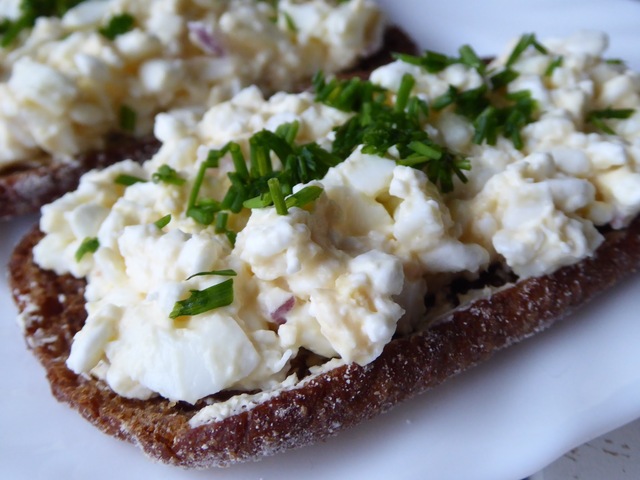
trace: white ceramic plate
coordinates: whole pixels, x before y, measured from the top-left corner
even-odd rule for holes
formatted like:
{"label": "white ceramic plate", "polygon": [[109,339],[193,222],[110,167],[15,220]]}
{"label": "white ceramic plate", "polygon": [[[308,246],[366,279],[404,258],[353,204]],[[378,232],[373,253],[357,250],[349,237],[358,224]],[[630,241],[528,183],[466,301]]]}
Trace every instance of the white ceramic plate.
{"label": "white ceramic plate", "polygon": [[[640,276],[632,279],[547,332],[497,355],[491,361],[388,413],[322,444],[273,457],[261,462],[220,470],[192,472],[150,463],[135,447],[105,436],[51,396],[42,369],[27,350],[14,320],[16,312],[10,298],[4,275],[0,285],[0,479],[120,480],[151,478],[155,480],[217,478],[222,479],[350,479],[517,480],[534,473],[571,448],[640,417],[640,322],[636,322],[639,306]],[[466,2],[462,0],[432,1],[381,1],[393,19],[413,35],[422,46],[451,53],[464,43],[473,44],[481,55],[495,54],[508,40],[525,32],[538,32],[540,37],[563,36],[583,28],[598,28],[611,33],[611,57],[624,58],[634,69],[640,69],[640,3],[629,0],[562,0]],[[5,266],[13,245],[37,219],[31,217],[0,224],[0,263]]]}

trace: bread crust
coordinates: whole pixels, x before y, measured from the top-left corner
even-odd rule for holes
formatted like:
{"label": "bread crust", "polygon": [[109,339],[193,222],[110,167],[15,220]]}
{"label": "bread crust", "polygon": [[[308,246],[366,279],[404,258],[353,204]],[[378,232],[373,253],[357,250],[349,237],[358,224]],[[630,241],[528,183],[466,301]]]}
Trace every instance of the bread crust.
{"label": "bread crust", "polygon": [[[142,162],[150,158],[160,148],[160,142],[151,136],[137,138],[122,134],[111,134],[105,141],[104,149],[86,153],[71,161],[56,161],[44,156],[40,159],[15,167],[0,170],[0,220],[30,213],[37,212],[42,205],[49,203],[67,192],[76,189],[82,174],[92,169],[105,167],[122,160],[129,159]],[[380,50],[363,59],[352,69],[343,74],[347,76],[358,76],[366,78],[372,70],[391,61],[393,52],[417,53],[417,46],[401,29],[390,25],[384,33],[383,44]],[[300,85],[301,91],[309,85]]]}
{"label": "bread crust", "polygon": [[148,159],[156,153],[160,146],[160,142],[153,137],[136,138],[121,134],[115,134],[108,137],[104,149],[88,152],[79,156],[74,161],[44,162],[35,161],[28,165],[10,169],[0,173],[0,219],[4,219],[35,212],[43,205],[49,203],[67,192],[77,188],[81,175],[92,169],[103,168],[117,162],[128,158],[138,162],[142,162]]}
{"label": "bread crust", "polygon": [[54,396],[80,412],[82,416],[106,433],[138,445],[155,460],[190,468],[204,468],[251,460],[317,442],[388,410],[397,404],[437,385],[460,372],[489,358],[498,350],[539,332],[640,268],[640,217],[624,230],[605,232],[605,242],[592,257],[542,277],[527,279],[453,312],[436,325],[423,332],[392,340],[375,361],[365,366],[345,365],[318,375],[294,388],[285,390],[253,408],[220,421],[190,428],[189,421],[201,407],[155,398],[147,401],[126,399],[115,394],[101,381],[76,375],[65,366],[74,333],[81,328],[86,317],[83,294],[85,282],[67,275],[59,276],[39,268],[33,261],[32,250],[42,235],[36,228],[20,242],[9,263],[10,284],[23,321],[26,341],[44,367]]}

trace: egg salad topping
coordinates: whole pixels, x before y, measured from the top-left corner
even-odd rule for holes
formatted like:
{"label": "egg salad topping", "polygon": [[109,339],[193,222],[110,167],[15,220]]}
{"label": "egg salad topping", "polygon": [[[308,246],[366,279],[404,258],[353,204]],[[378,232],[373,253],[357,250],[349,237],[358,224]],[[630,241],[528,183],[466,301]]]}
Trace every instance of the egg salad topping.
{"label": "egg salad topping", "polygon": [[142,2],[127,0],[72,0],[53,2],[2,0],[0,5],[0,168],[47,154],[65,161],[89,149],[102,147],[105,134],[118,131],[141,136],[152,132],[154,114],[177,108],[194,108],[201,112],[236,93],[242,88],[255,83],[268,92],[298,88],[319,69],[332,72],[351,67],[360,56],[376,51],[381,45],[384,22],[380,10],[370,0],[282,0],[275,2],[252,0],[217,0],[206,2],[194,0],[153,0]]}
{"label": "egg salad topping", "polygon": [[428,51],[421,57],[404,56],[372,73],[370,80],[337,80],[318,74],[314,80],[315,93],[278,93],[266,99],[256,87],[247,88],[199,116],[190,108],[157,115],[153,133],[164,143],[159,152],[142,165],[127,161],[84,175],[78,189],[44,208],[40,226],[46,235],[33,252],[41,267],[86,278],[87,323],[75,338],[67,364],[74,372],[103,378],[117,394],[135,398],[163,397],[193,403],[223,390],[268,391],[292,380],[303,364],[317,366],[332,359],[364,365],[374,360],[395,334],[403,335],[421,328],[437,308],[426,307],[424,299],[450,287],[456,280],[473,281],[497,265],[519,278],[543,275],[592,255],[603,239],[598,226],[625,227],[640,211],[640,77],[620,63],[603,58],[607,40],[603,34],[586,32],[564,39],[541,42],[532,35],[524,35],[491,63],[482,62],[468,45],[455,58]]}

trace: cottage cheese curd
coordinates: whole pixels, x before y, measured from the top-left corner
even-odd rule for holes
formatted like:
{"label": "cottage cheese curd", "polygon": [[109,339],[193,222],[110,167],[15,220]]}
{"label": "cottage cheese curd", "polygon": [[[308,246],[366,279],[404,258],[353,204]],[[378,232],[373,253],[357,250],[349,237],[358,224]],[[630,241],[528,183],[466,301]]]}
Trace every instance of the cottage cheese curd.
{"label": "cottage cheese curd", "polygon": [[[144,3],[127,0],[88,0],[68,11],[62,18],[42,17],[11,46],[0,50],[0,168],[45,154],[64,160],[88,149],[101,147],[104,135],[120,128],[120,110],[124,105],[136,113],[135,135],[151,134],[154,114],[174,108],[193,107],[201,110],[231,96],[242,88],[256,82],[268,91],[291,90],[319,70],[338,71],[353,65],[358,57],[374,51],[381,46],[383,22],[380,10],[370,0],[351,0],[339,3],[329,0],[281,0],[275,10],[271,2],[247,0],[200,2],[193,0],[152,0]],[[125,12],[136,20],[132,29],[110,40],[98,32],[114,17]],[[15,5],[8,5],[2,13],[12,19],[20,13]]]}
{"label": "cottage cheese curd", "polygon": [[[144,399],[157,393],[171,400],[195,401],[224,389],[271,391],[285,381],[291,384],[290,364],[304,350],[322,357],[367,364],[377,357],[396,331],[410,332],[424,313],[423,296],[459,277],[473,278],[492,262],[502,262],[522,278],[545,274],[591,255],[603,239],[596,226],[622,227],[640,212],[640,82],[637,75],[602,59],[606,37],[587,32],[565,40],[548,42],[545,54],[529,48],[512,67],[521,72],[513,89],[529,88],[539,103],[539,115],[522,130],[523,147],[519,150],[502,137],[493,145],[473,143],[473,126],[451,107],[430,114],[424,126],[434,140],[467,156],[471,164],[468,183],[455,182],[454,192],[443,194],[421,170],[397,164],[393,147],[385,156],[366,154],[359,148],[312,185],[322,186],[322,193],[312,206],[290,208],[288,215],[279,215],[272,206],[233,216],[230,227],[238,233],[234,246],[212,227],[200,225],[184,213],[199,168],[211,148],[218,149],[233,139],[247,152],[252,134],[293,121],[299,122],[296,143],[315,141],[329,149],[335,129],[352,115],[315,102],[311,94],[277,94],[266,100],[256,88],[247,88],[230,100],[213,107],[200,119],[188,109],[158,116],[154,132],[164,142],[160,152],[142,166],[129,161],[83,176],[79,188],[44,208],[40,228],[47,234],[34,250],[36,261],[44,268],[86,277],[87,322],[74,340],[68,366],[76,372],[101,377],[120,395]],[[474,69],[456,64],[432,75],[404,62],[396,62],[375,71],[371,79],[394,92],[407,71],[417,78],[413,93],[430,102],[453,84],[463,89],[475,88],[483,80]],[[190,290],[202,290],[227,280],[222,274],[191,275],[231,269],[235,272],[233,303],[198,315],[168,318],[176,302],[188,297]],[[609,121],[619,135],[602,134],[585,123],[587,112],[609,105],[636,110],[629,118]],[[234,169],[230,155],[223,156],[218,167],[210,170],[202,187],[203,196],[220,199],[230,184],[227,174]],[[148,182],[162,164],[170,166],[185,180],[184,186]],[[74,256],[84,238],[98,238],[100,248],[77,261]],[[148,181],[124,187],[113,182],[122,173]],[[549,76],[545,74],[549,63],[559,54],[565,59]],[[153,223],[169,213],[172,220],[160,229]],[[497,58],[491,67],[503,65],[507,55]]]}

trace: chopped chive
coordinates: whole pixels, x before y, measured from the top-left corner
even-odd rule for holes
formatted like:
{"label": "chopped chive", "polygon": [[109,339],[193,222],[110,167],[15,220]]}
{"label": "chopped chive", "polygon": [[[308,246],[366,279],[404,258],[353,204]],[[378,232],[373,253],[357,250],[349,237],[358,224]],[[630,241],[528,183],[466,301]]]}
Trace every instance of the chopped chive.
{"label": "chopped chive", "polygon": [[510,68],[507,68],[489,78],[493,90],[497,90],[509,84],[519,76],[519,72],[516,71]]}
{"label": "chopped chive", "polygon": [[615,135],[615,131],[605,123],[603,119],[595,117],[588,120],[588,122],[596,128],[604,133],[611,135]]}
{"label": "chopped chive", "polygon": [[324,103],[334,108],[344,111],[356,111],[360,109],[367,103],[377,100],[379,96],[385,97],[385,90],[369,81],[364,81],[356,77],[348,80],[339,80],[334,78],[327,82],[322,72],[318,72],[314,77],[313,84],[316,94],[316,101]]}
{"label": "chopped chive", "polygon": [[8,47],[16,40],[23,31],[34,26],[38,17],[61,17],[70,9],[85,0],[59,0],[53,1],[31,0],[21,0],[19,3],[20,16],[15,19],[0,19],[0,47]]}
{"label": "chopped chive", "polygon": [[517,44],[514,49],[511,53],[506,63],[506,67],[510,67],[517,62],[521,55],[531,46],[532,46],[541,53],[546,54],[547,52],[546,48],[542,45],[536,40],[535,34],[526,34],[521,36]]}
{"label": "chopped chive", "polygon": [[429,158],[421,155],[413,154],[403,159],[396,161],[400,165],[417,168],[421,165],[430,160]]}
{"label": "chopped chive", "polygon": [[429,73],[437,73],[454,64],[462,64],[468,67],[473,68],[483,75],[486,68],[485,63],[481,60],[473,49],[468,45],[464,45],[459,50],[459,57],[451,57],[441,53],[435,52],[430,50],[426,50],[421,57],[407,54],[394,54],[393,58],[404,62],[422,67]]}
{"label": "chopped chive", "polygon": [[245,196],[238,191],[234,191],[232,196],[229,197],[230,201],[226,204],[222,203],[224,207],[234,213],[238,213],[242,210],[244,201],[245,201]]}
{"label": "chopped chive", "polygon": [[122,13],[111,18],[107,24],[97,31],[109,40],[114,40],[118,36],[131,30],[135,24],[135,20],[133,16],[126,13]]}
{"label": "chopped chive", "polygon": [[628,119],[635,113],[635,109],[618,109],[606,108],[608,109],[597,110],[593,110],[588,113],[586,117],[586,121],[606,134],[615,135],[615,131],[605,123],[605,119]]}
{"label": "chopped chive", "polygon": [[298,29],[293,19],[289,13],[281,10],[281,14],[283,15],[288,30],[292,33],[297,33]]}
{"label": "chopped chive", "polygon": [[190,276],[186,279],[187,281],[195,277],[202,276],[208,276],[212,275],[221,276],[237,276],[237,272],[232,269],[222,269],[224,270],[220,270],[206,271],[197,273]]}
{"label": "chopped chive", "polygon": [[257,172],[258,176],[264,176],[271,172],[272,168],[268,150],[263,146],[259,144],[255,136],[250,139],[250,145],[252,157],[252,161],[255,157],[255,161],[257,168]]}
{"label": "chopped chive", "polygon": [[119,124],[121,129],[127,132],[133,133],[135,130],[137,119],[137,113],[132,108],[128,106],[123,104],[120,108],[119,119]]}
{"label": "chopped chive", "polygon": [[402,78],[400,86],[397,94],[396,103],[394,107],[395,112],[399,112],[404,111],[407,105],[411,91],[415,84],[415,79],[412,75],[408,74],[404,74]]}
{"label": "chopped chive", "polygon": [[80,261],[86,254],[96,252],[99,247],[99,242],[98,238],[94,237],[88,237],[84,239],[75,253],[75,257],[76,261]]}
{"label": "chopped chive", "polygon": [[409,99],[407,107],[407,114],[411,117],[417,122],[420,120],[420,116],[428,117],[429,113],[429,109],[428,104],[424,100],[414,96]]}
{"label": "chopped chive", "polygon": [[227,230],[228,214],[227,212],[221,212],[216,216],[215,231],[217,233],[223,233]]}
{"label": "chopped chive", "polygon": [[273,169],[271,163],[271,159],[268,152],[271,151],[282,161],[286,160],[287,157],[294,152],[291,144],[287,142],[284,138],[277,134],[267,130],[263,130],[254,135],[256,144],[263,148],[267,155],[268,160],[267,169],[267,173],[271,173]]}
{"label": "chopped chive", "polygon": [[280,215],[287,215],[288,211],[284,196],[281,190],[280,181],[276,178],[272,178],[268,180],[269,193],[270,192],[276,211]]}
{"label": "chopped chive", "polygon": [[259,170],[258,160],[257,149],[252,147],[251,140],[250,141],[250,178],[256,179],[261,176]]}
{"label": "chopped chive", "polygon": [[235,244],[236,233],[228,229],[227,225],[229,216],[229,212],[221,212],[216,215],[215,222],[215,227],[214,231],[219,234],[225,234],[232,246]]}
{"label": "chopped chive", "polygon": [[211,199],[202,199],[198,205],[187,208],[186,215],[202,225],[209,225],[214,222],[215,214],[222,209],[221,203]]}
{"label": "chopped chive", "polygon": [[289,145],[293,146],[296,137],[299,129],[299,121],[296,121],[279,125],[276,130],[275,134],[280,137],[284,139]]}
{"label": "chopped chive", "polygon": [[219,150],[210,150],[205,161],[201,163],[192,188],[187,205],[186,215],[201,224],[208,225],[212,223],[214,219],[215,213],[223,209],[218,201],[212,200],[205,200],[198,202],[199,193],[203,183],[207,168],[217,168],[219,164],[219,159],[228,152],[229,145],[227,145]]}
{"label": "chopped chive", "polygon": [[447,67],[455,63],[458,63],[458,59],[436,52],[430,50],[426,50],[421,57],[405,54],[395,54],[393,57],[404,62],[423,67],[428,73],[437,73],[443,70]]}
{"label": "chopped chive", "polygon": [[249,177],[249,172],[246,165],[246,162],[239,145],[234,142],[229,145],[229,150],[231,154],[234,165],[235,170],[240,177],[246,181]]}
{"label": "chopped chive", "polygon": [[209,225],[214,221],[215,212],[195,206],[187,209],[186,215],[194,220],[198,223],[204,225]]}
{"label": "chopped chive", "polygon": [[348,106],[352,108],[353,101],[356,97],[359,87],[360,89],[361,82],[359,78],[352,78],[347,82],[342,90],[339,89],[333,90],[336,95],[334,102],[335,104]]}
{"label": "chopped chive", "polygon": [[221,209],[224,210],[229,210],[231,206],[234,202],[238,194],[237,190],[235,189],[233,185],[232,186],[226,193],[225,196],[221,202]]}
{"label": "chopped chive", "polygon": [[230,146],[228,145],[219,150],[210,149],[208,153],[205,162],[206,168],[219,168],[219,160],[225,155],[227,150]]}
{"label": "chopped chive", "polygon": [[627,119],[631,117],[634,113],[636,109],[616,109],[608,108],[606,109],[589,111],[587,118],[593,118],[620,119]]}
{"label": "chopped chive", "polygon": [[297,135],[299,130],[300,123],[297,120],[286,125],[288,125],[287,131],[284,137],[283,137],[288,144],[293,146]]}
{"label": "chopped chive", "polygon": [[478,116],[474,123],[475,131],[473,139],[474,143],[479,144],[485,141],[490,145],[494,145],[497,140],[497,131],[498,127],[497,116],[497,110],[494,106],[489,106]]}
{"label": "chopped chive", "polygon": [[286,207],[290,208],[295,207],[302,208],[309,204],[313,202],[322,194],[323,190],[321,187],[314,185],[304,187],[295,193],[287,197],[285,201]]}
{"label": "chopped chive", "polygon": [[23,16],[14,21],[11,21],[7,19],[2,23],[3,30],[1,34],[2,38],[0,45],[4,48],[9,46],[13,43],[23,30],[30,28],[35,24],[35,18],[28,16]]}
{"label": "chopped chive", "polygon": [[429,159],[435,160],[439,160],[442,156],[443,152],[441,147],[436,145],[431,146],[419,141],[414,141],[408,144],[408,146],[411,149]]}
{"label": "chopped chive", "polygon": [[545,71],[544,76],[549,77],[552,75],[556,68],[558,68],[562,66],[563,62],[563,57],[559,55],[554,58],[550,63]]}
{"label": "chopped chive", "polygon": [[194,207],[196,203],[199,192],[204,179],[204,175],[206,171],[207,167],[206,162],[203,162],[200,166],[193,185],[188,202],[188,208]]}
{"label": "chopped chive", "polygon": [[257,208],[264,208],[273,204],[271,198],[271,194],[265,193],[246,200],[243,203],[244,208],[252,209]]}
{"label": "chopped chive", "polygon": [[406,63],[418,66],[422,66],[421,57],[409,54],[399,53],[393,53],[392,56],[394,59],[402,61]]}
{"label": "chopped chive", "polygon": [[137,183],[146,183],[147,181],[139,177],[134,176],[125,174],[120,174],[114,179],[114,183],[127,186],[130,186]]}
{"label": "chopped chive", "polygon": [[185,183],[185,179],[181,178],[175,169],[163,163],[156,172],[152,174],[152,181],[155,183],[159,183],[159,182],[176,185],[182,185]]}
{"label": "chopped chive", "polygon": [[169,224],[172,218],[171,214],[167,214],[159,219],[160,220],[155,221],[154,224],[158,229],[162,229]]}
{"label": "chopped chive", "polygon": [[232,247],[234,247],[236,242],[237,234],[236,232],[229,230],[228,229],[225,233],[226,236]]}
{"label": "chopped chive", "polygon": [[455,174],[461,181],[466,182],[467,178],[462,171],[463,170],[467,171],[471,170],[471,163],[468,158],[458,157],[453,163],[453,169]]}
{"label": "chopped chive", "polygon": [[454,86],[450,85],[447,92],[435,98],[431,105],[434,110],[441,110],[454,103],[458,97],[458,93]]}
{"label": "chopped chive", "polygon": [[474,50],[469,45],[465,45],[459,48],[460,60],[461,63],[477,70],[480,74],[484,74],[485,68],[485,63],[479,58]]}
{"label": "chopped chive", "polygon": [[233,301],[234,297],[233,290],[233,279],[229,279],[203,290],[190,290],[190,298],[176,302],[174,307],[169,317],[173,319],[183,316],[194,316],[218,308],[230,305]]}

